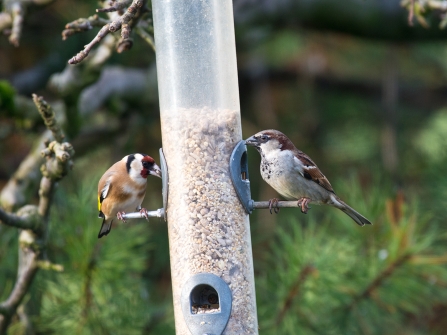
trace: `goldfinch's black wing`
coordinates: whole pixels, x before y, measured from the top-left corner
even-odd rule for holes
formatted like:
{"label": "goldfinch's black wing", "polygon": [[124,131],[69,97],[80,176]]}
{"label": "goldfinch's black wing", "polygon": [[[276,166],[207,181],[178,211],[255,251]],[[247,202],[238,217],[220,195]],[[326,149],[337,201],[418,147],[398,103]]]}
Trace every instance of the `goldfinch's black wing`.
{"label": "goldfinch's black wing", "polygon": [[105,218],[104,214],[101,210],[101,206],[103,201],[107,196],[109,192],[111,185],[111,178],[109,177],[106,182],[104,186],[101,191],[98,195],[98,207],[99,213],[98,217],[101,218]]}

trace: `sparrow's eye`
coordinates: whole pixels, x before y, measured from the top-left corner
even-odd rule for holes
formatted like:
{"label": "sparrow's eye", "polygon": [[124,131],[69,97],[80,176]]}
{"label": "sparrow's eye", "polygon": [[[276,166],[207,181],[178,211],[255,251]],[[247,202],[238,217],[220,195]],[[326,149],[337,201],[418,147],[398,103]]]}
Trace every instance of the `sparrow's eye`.
{"label": "sparrow's eye", "polygon": [[266,135],[261,135],[260,139],[263,141],[266,141],[270,138]]}

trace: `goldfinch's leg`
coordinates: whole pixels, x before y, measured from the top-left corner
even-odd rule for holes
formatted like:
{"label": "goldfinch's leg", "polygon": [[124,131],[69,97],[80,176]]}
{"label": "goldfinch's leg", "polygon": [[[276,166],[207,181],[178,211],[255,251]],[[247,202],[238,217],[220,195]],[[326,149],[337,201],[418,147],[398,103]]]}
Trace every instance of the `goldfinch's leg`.
{"label": "goldfinch's leg", "polygon": [[126,213],[124,212],[118,212],[117,214],[117,218],[125,223],[126,222],[123,217]]}
{"label": "goldfinch's leg", "polygon": [[304,198],[299,199],[297,203],[297,205],[301,208],[301,212],[305,214],[307,214],[307,213],[310,208],[308,205],[311,200],[308,198],[306,198],[302,197]]}
{"label": "goldfinch's leg", "polygon": [[276,198],[274,198],[269,200],[269,206],[270,214],[272,214],[272,208],[276,215],[277,214],[279,213],[280,209],[278,206],[278,204],[279,200]]}
{"label": "goldfinch's leg", "polygon": [[144,208],[140,208],[139,211],[146,219],[148,222],[149,220],[148,211]]}

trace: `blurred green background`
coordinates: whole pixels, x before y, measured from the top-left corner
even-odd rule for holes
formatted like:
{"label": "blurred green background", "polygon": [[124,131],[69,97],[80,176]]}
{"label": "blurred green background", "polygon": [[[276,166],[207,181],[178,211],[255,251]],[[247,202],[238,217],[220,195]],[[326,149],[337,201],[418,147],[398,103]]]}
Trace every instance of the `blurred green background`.
{"label": "blurred green background", "polygon": [[[243,137],[271,127],[286,133],[297,147],[311,156],[331,182],[337,194],[373,222],[374,226],[359,228],[347,216],[331,208],[313,207],[307,216],[294,209],[282,209],[278,216],[259,209],[250,217],[251,223],[260,334],[445,334],[447,327],[447,98],[447,32],[438,28],[440,14],[435,11],[424,13],[428,28],[408,25],[408,11],[396,0],[361,1],[311,0],[234,0],[234,5]],[[92,70],[81,64],[76,71],[66,69],[66,62],[96,35],[97,28],[62,41],[60,34],[67,22],[94,14],[96,1],[57,0],[45,7],[29,7],[19,47],[13,47],[3,35],[0,39],[0,190],[41,136],[44,126],[29,100],[31,92],[43,95],[66,119],[66,132],[76,152],[74,172],[61,182],[51,215],[48,259],[65,267],[63,272],[40,271],[24,304],[32,324],[31,331],[16,317],[8,334],[115,334],[174,334],[167,231],[165,222],[152,220],[150,224],[140,221],[116,226],[107,238],[97,240],[96,184],[104,170],[129,152],[144,152],[157,158],[161,140],[153,50],[136,35],[132,50],[121,54],[114,53],[106,63]],[[0,225],[0,302],[7,297],[16,279],[18,230]],[[259,155],[249,148],[249,165],[253,199],[266,200],[277,195],[258,175]],[[161,182],[152,178],[145,203],[147,209],[161,208]]]}

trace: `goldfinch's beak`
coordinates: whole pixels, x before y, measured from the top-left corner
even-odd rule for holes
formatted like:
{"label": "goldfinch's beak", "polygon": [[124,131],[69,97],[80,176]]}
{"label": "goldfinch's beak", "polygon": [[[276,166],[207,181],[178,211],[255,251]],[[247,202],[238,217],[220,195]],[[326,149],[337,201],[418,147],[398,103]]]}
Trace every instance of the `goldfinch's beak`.
{"label": "goldfinch's beak", "polygon": [[259,143],[257,139],[253,136],[249,137],[249,138],[245,140],[245,144],[249,146],[255,146],[255,147],[259,145]]}
{"label": "goldfinch's beak", "polygon": [[149,174],[155,176],[160,177],[158,178],[162,178],[162,174],[161,170],[157,164],[154,164],[151,170],[149,170]]}

